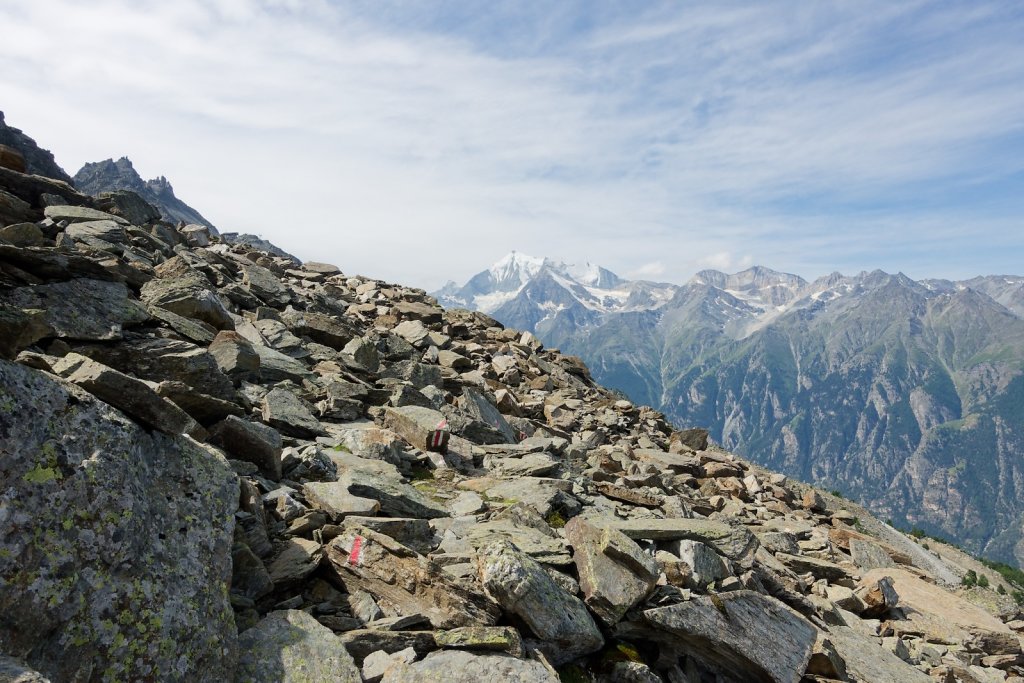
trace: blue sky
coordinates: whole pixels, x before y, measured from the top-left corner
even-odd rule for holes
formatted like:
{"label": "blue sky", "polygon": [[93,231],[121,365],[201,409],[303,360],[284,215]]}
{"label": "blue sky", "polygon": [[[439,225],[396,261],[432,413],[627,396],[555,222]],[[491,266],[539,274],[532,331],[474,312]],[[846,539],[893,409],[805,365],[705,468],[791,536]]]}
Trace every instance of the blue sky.
{"label": "blue sky", "polygon": [[128,155],[143,176],[167,175],[180,195],[223,229],[258,233],[303,258],[333,261],[346,270],[433,289],[449,278],[461,281],[511,250],[602,264],[626,276],[682,282],[705,266],[734,271],[756,263],[810,277],[879,268],[920,278],[1024,272],[1024,6],[1014,2],[558,2],[218,1],[0,0],[0,105],[9,122],[39,139],[72,174],[83,162]]}

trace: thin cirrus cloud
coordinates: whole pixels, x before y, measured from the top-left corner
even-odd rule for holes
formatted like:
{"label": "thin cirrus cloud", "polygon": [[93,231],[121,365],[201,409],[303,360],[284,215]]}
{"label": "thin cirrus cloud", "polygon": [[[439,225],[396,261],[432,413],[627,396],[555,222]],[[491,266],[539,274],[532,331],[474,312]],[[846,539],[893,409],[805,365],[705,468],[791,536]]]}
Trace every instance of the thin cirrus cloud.
{"label": "thin cirrus cloud", "polygon": [[465,278],[510,250],[597,262],[625,273],[681,282],[705,266],[733,269],[756,263],[813,277],[829,271],[881,268],[923,278],[1019,270],[1024,202],[1024,48],[1020,44],[1024,12],[1001,3],[646,3],[488,3],[486,12],[474,3],[181,0],[175,3],[53,0],[30,3],[0,0],[0,102],[9,122],[37,138],[72,173],[84,162],[129,155],[143,175],[170,177],[178,194],[223,229],[258,233],[303,258],[334,261],[346,270],[431,288]]}

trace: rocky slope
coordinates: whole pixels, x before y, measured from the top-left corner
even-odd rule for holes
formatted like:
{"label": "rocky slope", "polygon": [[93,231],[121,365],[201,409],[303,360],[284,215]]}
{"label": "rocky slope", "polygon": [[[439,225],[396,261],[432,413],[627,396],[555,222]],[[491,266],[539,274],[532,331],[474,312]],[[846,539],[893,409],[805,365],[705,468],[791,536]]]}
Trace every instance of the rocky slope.
{"label": "rocky slope", "polygon": [[[1021,613],[1003,593],[1020,589],[970,558],[911,539],[856,506],[708,446],[704,430],[677,431],[660,412],[627,401],[595,383],[584,364],[480,313],[442,308],[421,290],[345,275],[332,265],[294,262],[154,218],[138,225],[123,216],[143,214],[115,196],[104,210],[65,184],[0,169],[0,345],[0,681],[639,681],[655,683],[845,681],[884,682],[1022,680]],[[962,577],[980,575],[987,587],[961,588]]]}
{"label": "rocky slope", "polygon": [[74,184],[83,193],[96,196],[103,193],[127,190],[135,193],[158,210],[161,217],[172,224],[179,223],[205,225],[216,235],[215,227],[197,211],[177,197],[169,181],[163,176],[146,181],[143,180],[127,157],[122,157],[116,161],[109,159],[98,162],[85,164],[74,176]]}
{"label": "rocky slope", "polygon": [[[572,279],[566,266],[558,276],[553,262],[515,255],[473,278],[465,288],[448,287],[437,296],[487,311],[503,322],[528,329],[546,342],[585,358],[599,382],[623,391],[632,399],[657,406],[676,422],[706,425],[716,441],[764,465],[866,502],[875,513],[905,527],[952,539],[975,552],[1016,564],[1024,563],[1024,478],[1020,469],[1024,448],[1021,392],[1024,388],[1024,277],[992,276],[957,282],[938,280],[915,282],[906,277],[877,272],[848,277],[836,274],[813,281],[759,267],[732,275],[704,270],[683,286],[628,283],[609,273],[604,290]],[[631,295],[641,288],[661,293],[644,301]],[[515,276],[498,282],[491,274],[515,269]],[[511,262],[533,267],[498,268]]]}

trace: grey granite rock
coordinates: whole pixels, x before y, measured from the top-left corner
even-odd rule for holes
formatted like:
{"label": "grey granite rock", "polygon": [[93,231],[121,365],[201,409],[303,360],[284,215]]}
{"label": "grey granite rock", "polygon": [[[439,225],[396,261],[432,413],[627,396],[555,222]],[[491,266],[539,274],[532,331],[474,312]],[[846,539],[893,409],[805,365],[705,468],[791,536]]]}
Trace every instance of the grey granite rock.
{"label": "grey granite rock", "polygon": [[220,456],[185,437],[149,433],[77,387],[24,367],[0,360],[0,481],[5,482],[0,498],[0,635],[5,653],[25,658],[30,666],[54,680],[85,680],[106,670],[116,680],[230,680],[235,653],[235,628],[227,596],[231,575],[232,517],[238,503],[238,479]]}
{"label": "grey granite rock", "polygon": [[611,626],[618,622],[628,610],[645,598],[654,587],[660,573],[657,563],[634,542],[615,529],[598,527],[576,516],[565,525],[566,540],[572,545],[573,554],[586,604],[606,625]]}
{"label": "grey granite rock", "polygon": [[270,613],[255,626],[239,635],[240,658],[233,680],[238,683],[362,683],[358,668],[338,637],[308,614],[297,610],[283,610]]}
{"label": "grey granite rock", "polygon": [[567,662],[600,649],[605,639],[582,601],[566,592],[552,580],[540,565],[509,541],[499,539],[479,549],[478,564],[480,580],[488,594],[507,612],[521,619],[538,639],[536,646],[544,652],[555,665]]}
{"label": "grey granite rock", "polygon": [[18,309],[37,309],[43,311],[42,318],[50,330],[49,335],[74,340],[114,340],[122,338],[125,328],[143,323],[151,318],[145,308],[132,298],[129,289],[122,283],[88,279],[77,279],[68,281],[0,291],[0,303]]}
{"label": "grey granite rock", "polygon": [[[755,683],[797,683],[804,673],[816,639],[817,629],[809,622],[776,599],[751,591],[742,590],[723,594],[696,598],[675,605],[643,611],[644,618],[652,629],[647,635],[675,648],[677,652],[695,657],[727,672],[737,680]],[[627,635],[631,628],[625,628],[621,634]]]}
{"label": "grey granite rock", "polygon": [[551,668],[538,661],[522,659],[500,654],[476,654],[459,650],[442,650],[428,655],[421,661],[410,664],[398,663],[385,672],[382,683],[434,683],[440,681],[447,683],[478,683],[482,681],[515,681],[519,683],[558,683],[559,677]]}

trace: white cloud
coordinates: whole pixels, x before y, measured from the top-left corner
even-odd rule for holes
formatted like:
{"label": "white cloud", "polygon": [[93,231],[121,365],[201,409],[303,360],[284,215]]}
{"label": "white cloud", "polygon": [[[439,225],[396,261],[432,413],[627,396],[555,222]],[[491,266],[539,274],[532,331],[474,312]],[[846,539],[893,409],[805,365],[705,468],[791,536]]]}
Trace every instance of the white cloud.
{"label": "white cloud", "polygon": [[[1018,41],[1021,18],[995,5],[937,7],[919,3],[718,4],[690,9],[669,2],[622,10],[605,3],[558,5],[539,14],[514,3],[446,22],[438,5],[271,1],[92,2],[0,0],[0,101],[9,121],[39,139],[72,172],[85,162],[128,154],[144,175],[165,174],[182,197],[225,230],[256,231],[301,257],[336,261],[343,269],[428,287],[470,275],[513,247],[536,254],[581,254],[621,272],[653,273],[656,258],[666,278],[682,281],[700,266],[734,270],[756,262],[809,276],[837,268],[883,267],[954,276],[1011,269],[1009,254],[1022,246],[1018,203],[950,202],[948,197],[1010,182],[1022,169],[1024,50]],[[593,29],[567,28],[586,14]]]}
{"label": "white cloud", "polygon": [[629,277],[633,279],[650,279],[657,278],[666,273],[667,269],[666,265],[658,260],[640,265],[629,273]]}

